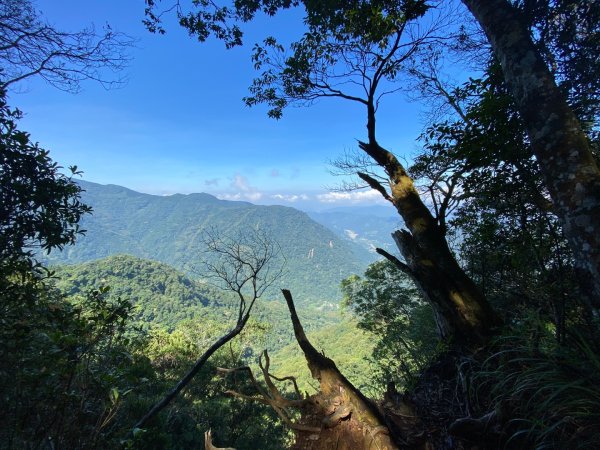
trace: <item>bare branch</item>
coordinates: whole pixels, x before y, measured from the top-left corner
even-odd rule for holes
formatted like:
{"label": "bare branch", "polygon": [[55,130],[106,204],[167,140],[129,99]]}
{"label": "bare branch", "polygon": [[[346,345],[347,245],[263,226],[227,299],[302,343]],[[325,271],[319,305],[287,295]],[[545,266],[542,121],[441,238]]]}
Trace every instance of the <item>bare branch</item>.
{"label": "bare branch", "polygon": [[388,201],[392,202],[393,200],[385,188],[376,180],[368,174],[362,172],[358,172],[357,175],[369,185],[372,189],[376,190]]}
{"label": "bare branch", "polygon": [[398,268],[405,273],[413,278],[414,278],[414,274],[412,270],[406,264],[402,262],[395,256],[389,253],[385,250],[381,248],[376,248],[377,253],[383,256],[391,262]]}
{"label": "bare branch", "polygon": [[253,229],[241,235],[231,236],[224,235],[213,227],[204,231],[202,240],[206,249],[206,257],[203,262],[203,268],[195,271],[217,287],[234,292],[240,300],[240,314],[244,313],[247,308],[251,308],[255,301],[263,295],[284,272],[285,259],[282,254],[279,244],[271,240],[265,230]]}
{"label": "bare branch", "polygon": [[26,79],[35,76],[40,76],[53,86],[64,91],[73,92],[79,91],[81,82],[85,80],[97,81],[106,88],[118,86],[124,83],[125,79],[117,75],[126,67],[130,60],[128,51],[134,44],[134,39],[122,33],[114,31],[108,25],[99,33],[92,26],[77,32],[67,32],[61,31],[44,22],[30,0],[8,0],[0,3],[0,88],[4,89],[11,88]]}
{"label": "bare branch", "polygon": [[[230,390],[224,393],[248,401],[254,401],[271,406],[282,420],[292,429],[297,431],[314,432],[320,432],[321,428],[307,426],[293,422],[287,408],[303,408],[309,403],[309,399],[304,399],[300,393],[294,377],[289,377],[279,378],[269,373],[270,360],[266,349],[261,355],[259,359],[259,365],[263,375],[268,391],[264,389],[257,381],[249,367],[241,367],[233,369],[228,369],[218,368],[220,374],[229,374],[237,372],[243,372],[247,374],[258,395],[249,395]],[[279,390],[272,381],[273,379],[280,381],[292,380],[298,400],[289,399],[282,395]],[[264,357],[265,364],[261,363]]]}
{"label": "bare branch", "polygon": [[[168,405],[189,383],[202,368],[213,353],[239,335],[248,321],[253,307],[256,301],[265,291],[282,273],[283,269],[282,265],[273,269],[273,265],[279,262],[280,246],[271,240],[265,232],[254,229],[236,238],[221,235],[215,227],[205,231],[204,238],[208,256],[214,258],[205,260],[205,267],[209,272],[205,274],[220,281],[220,287],[233,292],[238,296],[238,316],[235,326],[227,333],[210,346],[196,362],[191,369],[172,390],[155,405],[151,409],[134,427],[143,428],[148,422]],[[251,378],[256,385],[255,381],[250,371]]]}

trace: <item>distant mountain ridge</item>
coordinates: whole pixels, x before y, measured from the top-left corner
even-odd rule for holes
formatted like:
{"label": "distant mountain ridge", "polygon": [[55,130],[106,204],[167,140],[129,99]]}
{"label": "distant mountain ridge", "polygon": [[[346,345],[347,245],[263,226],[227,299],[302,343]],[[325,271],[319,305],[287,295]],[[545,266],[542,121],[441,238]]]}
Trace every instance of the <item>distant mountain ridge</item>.
{"label": "distant mountain ridge", "polygon": [[50,263],[79,263],[119,254],[126,254],[163,262],[189,274],[193,273],[203,257],[202,232],[211,226],[226,235],[235,235],[253,227],[258,227],[268,232],[280,245],[287,262],[286,273],[270,293],[271,296],[278,296],[277,288],[284,287],[292,290],[298,302],[316,304],[335,302],[339,297],[339,281],[354,273],[362,273],[370,257],[364,249],[337,236],[334,232],[311,219],[306,213],[285,206],[260,206],[244,202],[220,200],[210,194],[199,194],[160,196],[140,193],[117,185],[102,185],[85,181],[78,181],[85,190],[81,199],[93,208],[93,214],[84,218],[80,226],[88,232],[73,246],[67,247],[61,252],[52,252],[48,258]]}
{"label": "distant mountain ridge", "polygon": [[379,258],[375,253],[375,247],[381,247],[391,252],[397,250],[391,236],[392,232],[403,227],[403,221],[391,206],[387,207],[377,205],[368,207],[342,207],[321,211],[307,212],[310,218],[332,230],[339,236],[362,247],[371,253],[373,261]]}

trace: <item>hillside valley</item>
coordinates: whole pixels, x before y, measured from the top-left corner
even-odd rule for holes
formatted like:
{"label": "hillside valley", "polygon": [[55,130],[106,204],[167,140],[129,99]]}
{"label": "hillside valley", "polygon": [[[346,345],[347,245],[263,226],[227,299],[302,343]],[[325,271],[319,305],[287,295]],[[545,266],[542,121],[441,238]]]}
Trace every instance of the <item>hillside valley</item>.
{"label": "hillside valley", "polygon": [[98,1],[0,0],[0,450],[600,450],[600,57],[600,0],[223,1],[193,0]]}
{"label": "hillside valley", "polygon": [[402,220],[391,205],[380,206],[347,207],[332,208],[320,211],[307,211],[310,218],[332,230],[339,236],[360,246],[370,252],[373,261],[379,258],[374,249],[379,246],[390,252],[394,251],[395,245],[391,236],[392,232],[402,227]]}
{"label": "hillside valley", "polygon": [[[190,278],[183,273],[165,264],[128,255],[118,255],[80,264],[55,266],[55,286],[63,293],[73,299],[84,297],[88,291],[106,286],[110,287],[108,295],[114,300],[119,297],[129,301],[135,306],[133,319],[148,331],[164,329],[172,333],[174,329],[199,326],[215,323],[224,330],[234,325],[237,301],[230,293]],[[299,307],[298,313],[309,336],[320,350],[336,360],[340,367],[361,387],[368,382],[370,370],[366,357],[370,356],[372,349],[372,338],[366,333],[357,329],[355,321],[349,316],[341,315],[339,311],[324,311],[314,306]],[[250,349],[253,355],[267,349],[271,355],[276,374],[297,376],[302,390],[312,390],[313,383],[303,355],[294,337],[288,309],[280,299],[268,301],[260,299],[252,315],[253,321],[261,331],[260,336],[250,336]],[[355,352],[348,353],[347,349],[353,345]]]}
{"label": "hillside valley", "polygon": [[82,201],[93,208],[93,213],[81,220],[81,228],[86,230],[85,235],[80,237],[75,245],[49,254],[46,259],[50,264],[79,263],[119,254],[127,254],[166,263],[194,278],[202,278],[202,260],[212,256],[206,253],[203,238],[207,230],[218,230],[219,234],[234,238],[254,229],[261,230],[280,247],[285,264],[284,274],[267,293],[269,298],[277,298],[279,288],[286,288],[292,291],[300,304],[328,305],[335,308],[340,298],[339,282],[351,274],[362,273],[367,264],[373,260],[373,253],[349,239],[343,239],[331,230],[313,220],[305,213],[292,208],[280,206],[259,206],[244,202],[220,200],[208,194],[158,196],[140,193],[115,185],[101,185],[85,181],[78,181],[84,190]]}

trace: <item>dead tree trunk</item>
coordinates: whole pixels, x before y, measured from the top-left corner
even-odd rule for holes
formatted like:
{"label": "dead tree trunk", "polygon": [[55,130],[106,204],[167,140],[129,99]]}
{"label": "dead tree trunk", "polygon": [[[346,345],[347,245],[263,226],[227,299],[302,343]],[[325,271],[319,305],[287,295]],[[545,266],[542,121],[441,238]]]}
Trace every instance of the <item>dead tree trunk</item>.
{"label": "dead tree trunk", "polygon": [[[483,341],[493,333],[493,328],[499,324],[499,320],[481,292],[473,282],[459,266],[444,239],[435,239],[436,235],[425,237],[418,233],[411,233],[406,230],[398,230],[391,235],[407,263],[403,263],[381,249],[376,249],[379,253],[394,262],[396,266],[409,275],[415,282],[432,307],[439,335],[444,339],[450,339],[459,344],[467,344]],[[433,242],[427,242],[431,237]]]}
{"label": "dead tree trunk", "polygon": [[385,449],[390,450],[399,448],[398,444],[393,441],[383,416],[375,405],[350,383],[340,372],[333,361],[316,350],[307,338],[296,312],[291,293],[287,290],[282,290],[289,309],[296,339],[304,354],[313,377],[320,382],[320,392],[311,399],[312,407],[312,416],[304,416],[302,422],[306,425],[321,428],[320,433],[306,433],[300,434],[294,448],[315,450],[326,449]]}
{"label": "dead tree trunk", "polygon": [[205,450],[237,450],[234,448],[228,447],[224,448],[220,447],[215,447],[212,443],[212,432],[209,428],[209,430],[205,432],[204,436],[205,440]]}
{"label": "dead tree trunk", "polygon": [[505,79],[527,128],[533,151],[538,161],[557,214],[562,222],[564,232],[573,250],[578,264],[586,273],[582,278],[584,286],[591,279],[595,293],[592,300],[595,307],[600,307],[600,170],[578,120],[558,88],[553,77],[532,40],[526,26],[520,19],[518,11],[505,0],[462,0],[483,28],[502,67]]}
{"label": "dead tree trunk", "polygon": [[[310,396],[303,396],[300,392],[294,377],[276,377],[269,372],[270,360],[266,349],[258,360],[266,385],[266,389],[258,383],[249,367],[242,367],[231,369],[218,368],[219,373],[225,375],[237,372],[245,372],[259,395],[249,395],[229,390],[226,394],[250,401],[256,401],[272,407],[278,415],[296,434],[296,441],[291,448],[295,450],[369,450],[424,449],[429,448],[423,427],[412,406],[394,390],[392,395],[388,392],[382,405],[378,405],[367,398],[346,379],[337,368],[334,362],[315,349],[307,338],[296,312],[291,293],[287,290],[282,290],[289,309],[296,339],[303,351],[313,378],[319,381],[320,389],[317,394]],[[283,395],[272,381],[291,381],[294,388],[294,398]],[[299,410],[300,418],[294,421],[294,417]]]}

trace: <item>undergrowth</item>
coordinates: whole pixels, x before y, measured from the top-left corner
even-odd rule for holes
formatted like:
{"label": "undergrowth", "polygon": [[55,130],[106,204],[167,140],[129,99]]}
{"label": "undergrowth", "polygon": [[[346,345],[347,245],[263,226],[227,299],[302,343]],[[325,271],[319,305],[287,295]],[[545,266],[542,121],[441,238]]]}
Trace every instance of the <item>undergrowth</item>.
{"label": "undergrowth", "polygon": [[514,333],[497,339],[493,346],[493,352],[473,374],[474,397],[477,404],[486,405],[488,410],[495,408],[500,438],[505,448],[562,449],[600,449],[600,353],[594,340],[578,335],[570,335],[566,343],[559,345],[553,342],[550,336],[532,338]]}

